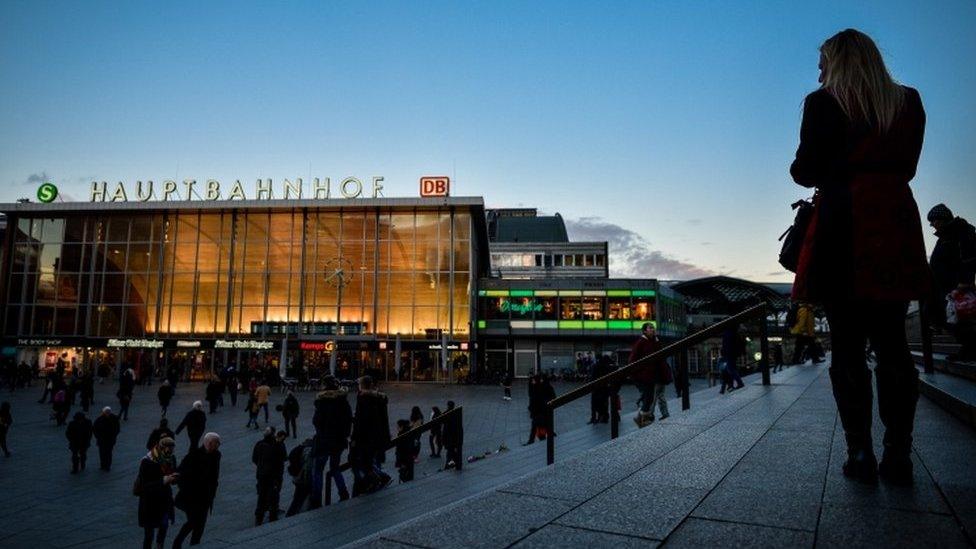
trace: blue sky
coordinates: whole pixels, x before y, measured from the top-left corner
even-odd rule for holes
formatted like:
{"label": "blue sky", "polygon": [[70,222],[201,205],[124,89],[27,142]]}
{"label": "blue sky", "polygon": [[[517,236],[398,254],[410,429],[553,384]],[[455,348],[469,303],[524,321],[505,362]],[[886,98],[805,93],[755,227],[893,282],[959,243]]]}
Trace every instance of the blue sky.
{"label": "blue sky", "polygon": [[788,204],[806,193],[790,181],[787,169],[795,151],[803,96],[817,87],[817,49],[824,39],[845,27],[857,27],[876,38],[896,79],[920,89],[929,116],[926,143],[914,188],[922,211],[941,201],[966,218],[976,218],[976,32],[976,2],[643,2],[628,3],[506,2],[274,3],[3,2],[0,6],[0,203],[35,194],[38,179],[54,181],[64,193],[86,201],[90,180],[241,179],[250,187],[256,178],[385,176],[387,195],[414,196],[419,175],[441,173],[454,176],[454,195],[483,195],[489,206],[525,206],[563,214],[576,238],[603,238],[611,241],[611,267],[615,274],[669,278],[714,272],[767,281],[791,280],[777,265],[778,236],[792,220]]}

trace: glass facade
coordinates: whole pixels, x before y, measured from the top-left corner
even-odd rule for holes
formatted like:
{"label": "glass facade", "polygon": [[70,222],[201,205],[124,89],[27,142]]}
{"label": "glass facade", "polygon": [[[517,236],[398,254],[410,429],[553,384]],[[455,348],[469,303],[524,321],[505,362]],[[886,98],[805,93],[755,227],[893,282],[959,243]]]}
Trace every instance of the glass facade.
{"label": "glass facade", "polygon": [[266,337],[331,335],[467,339],[471,333],[472,219],[470,210],[445,206],[440,208],[242,209],[224,211],[177,209],[163,212],[121,211],[57,217],[20,217],[13,224],[4,318],[5,336],[164,337],[185,338]]}

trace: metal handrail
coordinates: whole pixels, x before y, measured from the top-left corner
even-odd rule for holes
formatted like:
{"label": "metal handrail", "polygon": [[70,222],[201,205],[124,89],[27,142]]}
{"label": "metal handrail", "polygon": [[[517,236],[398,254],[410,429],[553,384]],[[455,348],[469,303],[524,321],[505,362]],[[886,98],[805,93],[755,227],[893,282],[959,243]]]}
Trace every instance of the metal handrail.
{"label": "metal handrail", "polygon": [[[455,414],[460,416],[458,420],[463,423],[463,406],[457,406],[454,408],[443,412],[438,416],[423,424],[413,428],[404,433],[393,438],[383,451],[385,452],[395,448],[398,441],[413,438],[419,438],[423,433],[431,430],[436,426],[444,423]],[[325,505],[331,505],[332,477],[326,473],[325,484]],[[339,466],[339,473],[344,472],[352,467],[351,463],[347,461]],[[463,450],[458,454],[463,455]]]}
{"label": "metal handrail", "polygon": [[[589,394],[599,388],[624,379],[630,375],[638,368],[643,366],[642,362],[659,360],[685,350],[723,331],[728,327],[756,317],[760,319],[760,331],[761,353],[760,364],[763,385],[770,385],[768,361],[769,352],[768,337],[768,328],[766,324],[767,310],[766,304],[762,303],[698,331],[651,354],[628,364],[612,372],[556,397],[546,403],[547,422],[549,433],[547,437],[547,464],[554,464],[554,410]],[[618,432],[619,414],[612,413],[611,437],[616,439]],[[683,401],[687,403],[688,390],[686,385],[683,395]],[[684,410],[689,406],[683,406]]]}

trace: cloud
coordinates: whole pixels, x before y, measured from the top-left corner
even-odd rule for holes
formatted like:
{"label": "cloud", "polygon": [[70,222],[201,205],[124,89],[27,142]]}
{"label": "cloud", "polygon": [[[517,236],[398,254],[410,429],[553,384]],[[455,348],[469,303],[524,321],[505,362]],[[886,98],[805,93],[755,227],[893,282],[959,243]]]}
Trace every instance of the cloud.
{"label": "cloud", "polygon": [[702,221],[701,219],[696,218],[692,218],[687,220],[687,223],[691,225],[696,226],[701,225]]}
{"label": "cloud", "polygon": [[30,174],[22,184],[23,185],[38,185],[45,182],[49,180],[49,177],[46,171],[41,171],[43,172]]}
{"label": "cloud", "polygon": [[570,238],[575,241],[607,241],[610,258],[610,276],[618,277],[677,279],[690,279],[713,275],[711,270],[673,258],[660,251],[652,249],[650,243],[643,236],[615,224],[607,222],[597,217],[586,217],[577,219],[565,219]]}

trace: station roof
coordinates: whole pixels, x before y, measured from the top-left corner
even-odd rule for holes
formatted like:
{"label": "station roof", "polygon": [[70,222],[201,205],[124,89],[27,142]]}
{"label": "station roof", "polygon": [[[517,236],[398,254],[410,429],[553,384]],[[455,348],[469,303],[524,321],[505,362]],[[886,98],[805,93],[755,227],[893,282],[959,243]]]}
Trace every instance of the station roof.
{"label": "station roof", "polygon": [[502,215],[494,218],[497,225],[492,241],[497,242],[569,242],[568,234],[562,217],[558,214],[552,216],[508,216]]}
{"label": "station roof", "polygon": [[676,283],[670,287],[685,296],[685,301],[691,314],[699,313],[712,314],[730,314],[750,306],[763,302],[775,311],[785,311],[790,307],[789,285],[779,284],[774,287],[745,280],[723,276],[715,276]]}

